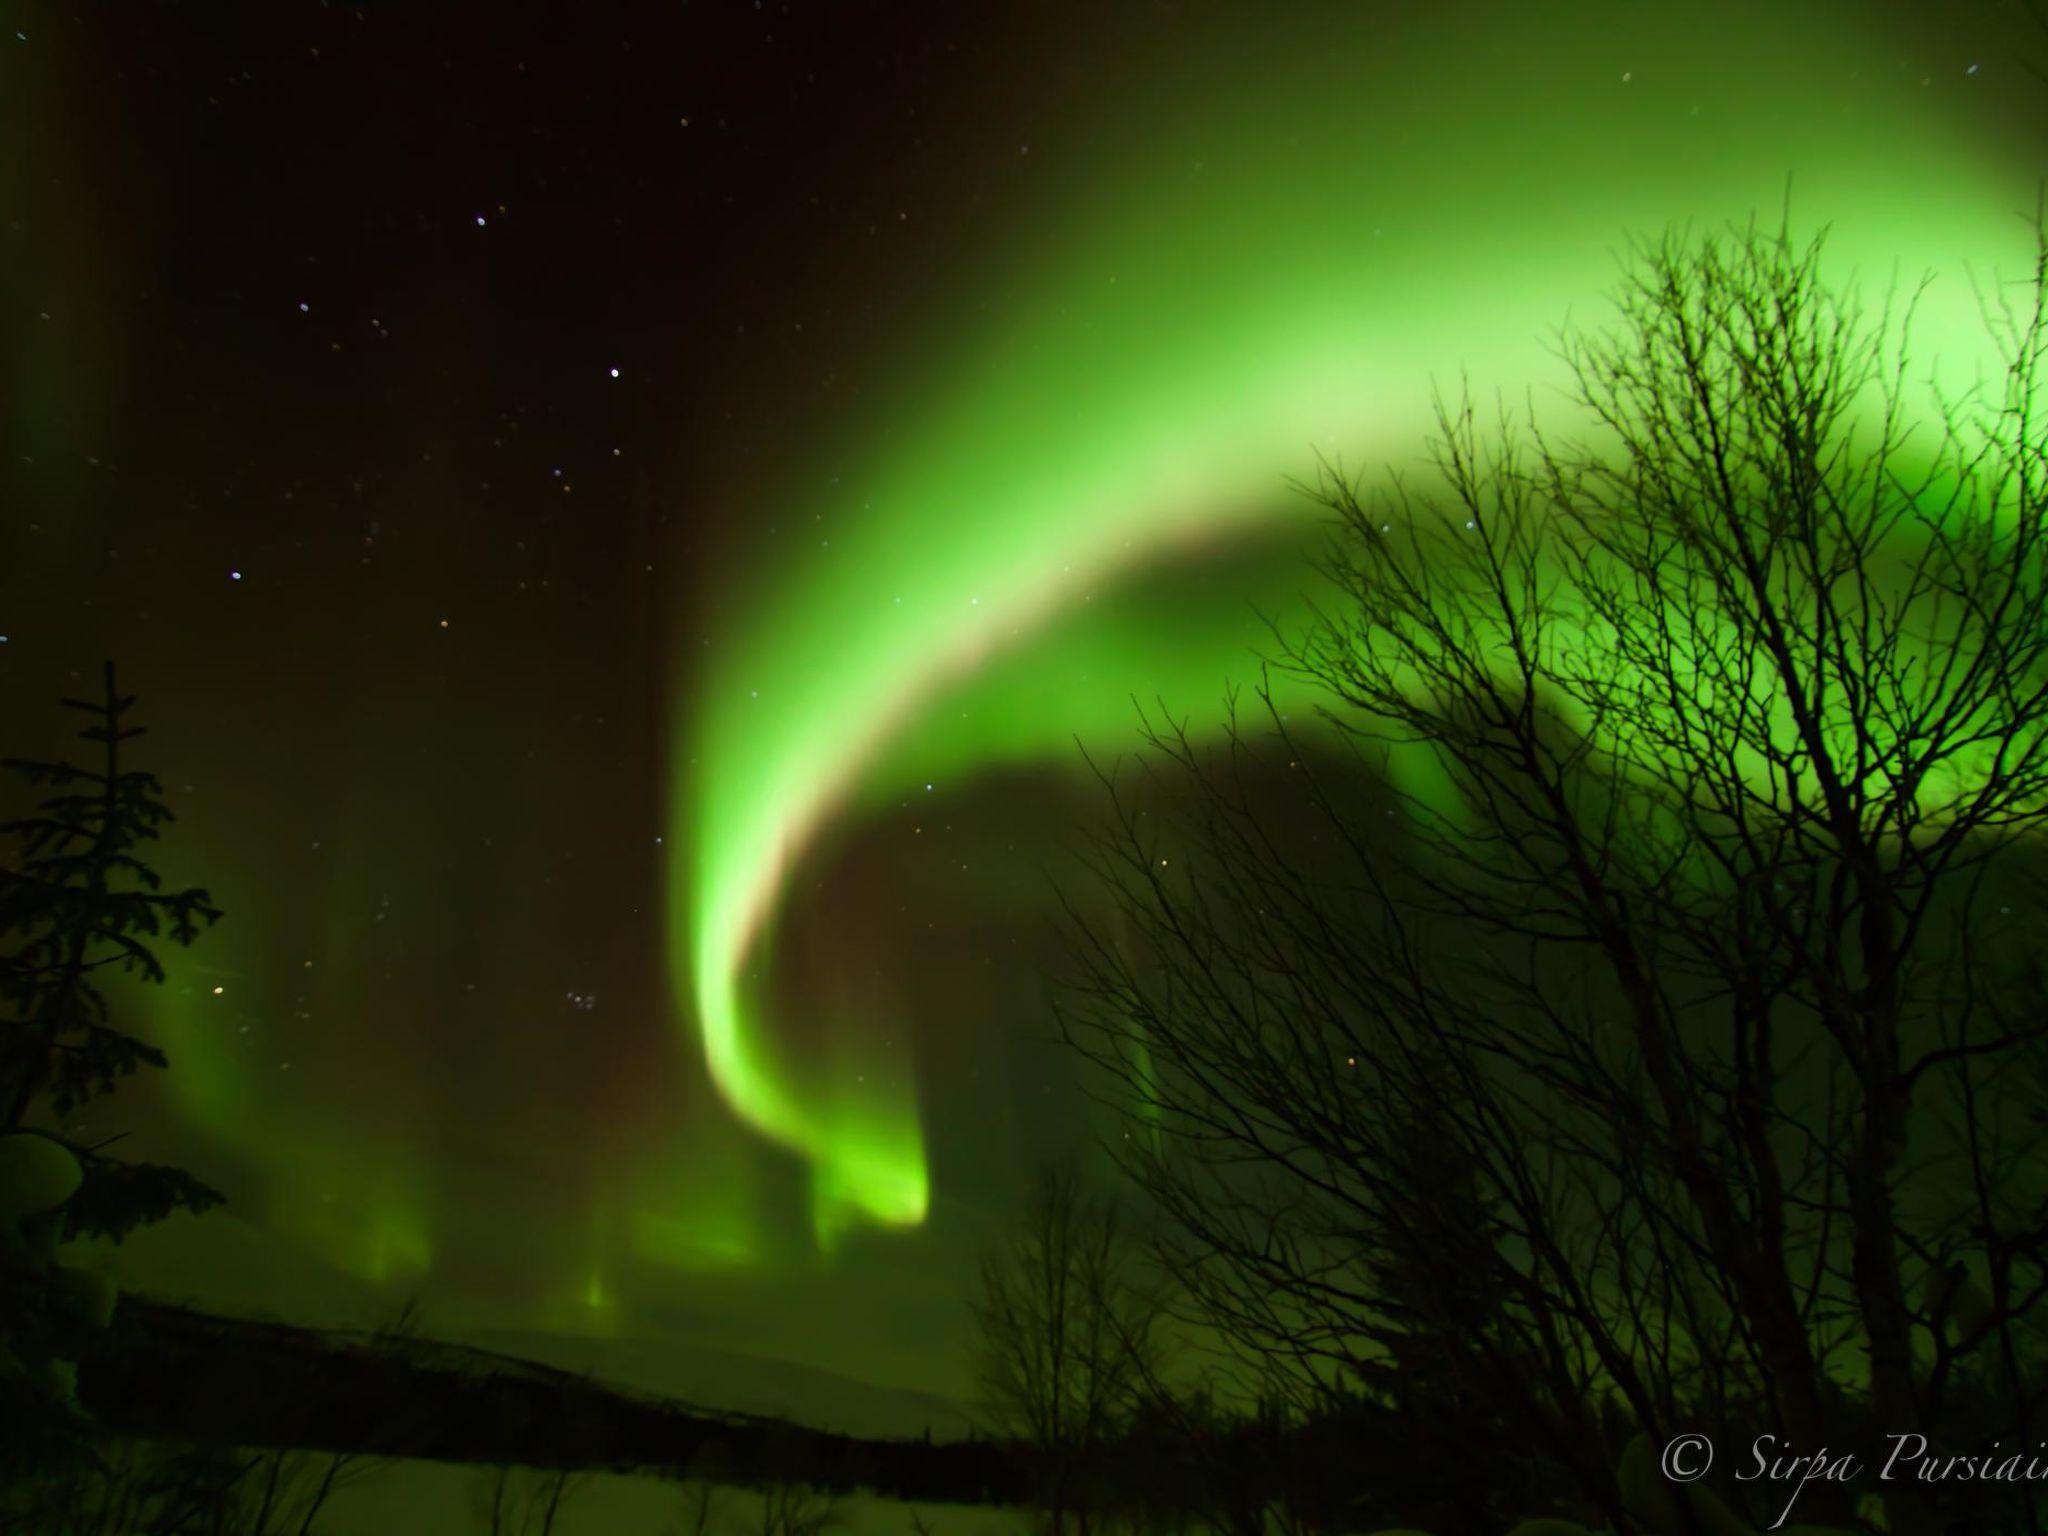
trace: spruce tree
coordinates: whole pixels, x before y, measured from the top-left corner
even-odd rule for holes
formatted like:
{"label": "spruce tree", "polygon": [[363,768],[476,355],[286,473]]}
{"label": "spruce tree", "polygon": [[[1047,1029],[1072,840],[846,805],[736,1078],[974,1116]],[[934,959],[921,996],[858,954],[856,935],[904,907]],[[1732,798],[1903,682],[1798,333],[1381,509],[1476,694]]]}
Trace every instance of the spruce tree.
{"label": "spruce tree", "polygon": [[67,1146],[84,1167],[84,1184],[66,1205],[70,1234],[114,1237],[180,1209],[203,1210],[223,1197],[179,1169],[120,1161],[68,1139],[62,1125],[80,1106],[107,1094],[141,1067],[166,1067],[162,1050],[114,1025],[101,980],[114,970],[160,985],[166,976],[154,946],[165,940],[187,947],[221,916],[203,888],[168,890],[142,854],[173,819],[156,776],[129,763],[127,747],[145,732],[128,721],[134,698],[118,692],[113,663],[105,665],[103,697],[63,701],[88,719],[78,736],[95,749],[90,763],[0,758],[0,768],[44,795],[30,814],[0,823],[0,834],[19,845],[12,867],[0,867],[0,1135],[33,1129]]}

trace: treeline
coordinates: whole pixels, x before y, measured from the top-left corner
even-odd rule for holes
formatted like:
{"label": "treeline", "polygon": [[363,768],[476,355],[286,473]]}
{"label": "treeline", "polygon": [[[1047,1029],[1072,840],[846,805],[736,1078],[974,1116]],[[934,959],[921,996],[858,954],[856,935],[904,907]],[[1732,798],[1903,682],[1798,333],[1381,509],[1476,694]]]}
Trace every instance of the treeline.
{"label": "treeline", "polygon": [[907,1500],[956,1503],[1015,1503],[1022,1499],[1029,1480],[1013,1451],[992,1443],[877,1440],[811,1429],[781,1420],[693,1408],[511,1357],[420,1339],[403,1330],[352,1338],[281,1324],[230,1319],[128,1296],[80,1362],[79,1403],[109,1433],[147,1440],[190,1440],[220,1446],[331,1451],[367,1457],[561,1469],[638,1471],[753,1488],[791,1481],[841,1495],[861,1491]]}

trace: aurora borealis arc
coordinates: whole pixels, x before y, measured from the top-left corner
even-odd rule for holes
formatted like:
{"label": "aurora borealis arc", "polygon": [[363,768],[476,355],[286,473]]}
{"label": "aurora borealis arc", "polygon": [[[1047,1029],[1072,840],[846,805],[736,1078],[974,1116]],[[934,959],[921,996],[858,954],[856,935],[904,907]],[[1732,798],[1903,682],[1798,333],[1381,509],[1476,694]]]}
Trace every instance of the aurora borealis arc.
{"label": "aurora borealis arc", "polygon": [[[1251,675],[1242,611],[1191,609],[1146,632],[1097,623],[1092,611],[1178,548],[1301,523],[1303,504],[1281,488],[1325,450],[1354,463],[1411,460],[1426,429],[1429,381],[1469,369],[1482,392],[1556,381],[1543,337],[1599,305],[1626,235],[1775,215],[1790,183],[1795,224],[1833,227],[1828,269],[1870,283],[1936,269],[1917,334],[1952,366],[1982,356],[1982,327],[1963,267],[2026,270],[2028,163],[1966,127],[1964,66],[1923,87],[1853,8],[1790,17],[1594,6],[1560,29],[1531,9],[1488,11],[1486,28],[1424,41],[1337,6],[1316,9],[1318,49],[1275,49],[1225,20],[1083,111],[1100,125],[1094,159],[961,270],[959,292],[937,296],[921,342],[882,363],[881,402],[843,424],[826,467],[766,490],[785,535],[759,556],[742,605],[675,709],[668,924],[677,1006],[726,1102],[744,1122],[809,1162],[821,1241],[858,1219],[912,1225],[931,1199],[914,1069],[855,1039],[821,1073],[787,1041],[762,979],[785,890],[834,827],[872,800],[945,793],[994,761],[1061,761],[1076,739],[1127,741],[1134,698],[1160,697],[1212,720],[1227,680]],[[1045,655],[1037,689],[1017,685]]]}
{"label": "aurora borealis arc", "polygon": [[[1051,1034],[1059,896],[1105,800],[1087,765],[1129,764],[1141,709],[1209,728],[1301,607],[1324,514],[1286,482],[1315,476],[1317,455],[1420,475],[1434,382],[1567,423],[1547,336],[1602,320],[1629,239],[1789,213],[1868,294],[1932,269],[1915,357],[1965,372],[1985,354],[1972,280],[2026,271],[2048,115],[2048,37],[2013,0],[1597,1],[1171,0],[928,6],[909,0],[691,0],[563,21],[535,9],[347,4],[111,8],[22,0],[0,38],[0,128],[25,150],[0,168],[0,509],[0,755],[75,751],[62,707],[115,659],[176,818],[159,849],[166,881],[208,886],[225,919],[116,1009],[171,1062],[121,1085],[87,1129],[223,1190],[224,1208],[141,1232],[108,1261],[163,1293],[312,1324],[373,1327],[416,1290],[437,1328],[709,1349],[963,1397],[975,1251],[1018,1207],[1035,1164],[1089,1148],[1107,1123]],[[719,1404],[684,1372],[650,1384]]]}

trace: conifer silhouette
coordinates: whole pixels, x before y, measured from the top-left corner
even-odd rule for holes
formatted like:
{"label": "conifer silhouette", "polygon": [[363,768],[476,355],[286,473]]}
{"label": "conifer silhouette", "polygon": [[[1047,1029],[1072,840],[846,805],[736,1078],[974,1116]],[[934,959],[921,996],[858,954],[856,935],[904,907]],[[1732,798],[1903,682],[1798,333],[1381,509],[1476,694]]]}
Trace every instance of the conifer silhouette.
{"label": "conifer silhouette", "polygon": [[[144,1066],[166,1067],[161,1049],[114,1026],[100,978],[110,967],[160,985],[166,974],[153,946],[161,939],[188,946],[221,916],[201,887],[168,891],[141,852],[173,818],[156,776],[125,763],[124,748],[145,731],[127,722],[135,697],[118,692],[114,664],[108,662],[102,698],[63,701],[89,718],[79,737],[99,749],[96,765],[18,758],[0,759],[0,768],[47,792],[30,814],[0,823],[0,834],[19,841],[14,866],[0,869],[0,1135],[24,1129],[39,1106],[58,1123]],[[78,1155],[87,1177],[68,1207],[72,1235],[121,1236],[180,1207],[197,1211],[220,1202],[222,1196],[178,1169],[118,1161],[72,1143],[55,1127],[37,1127]]]}

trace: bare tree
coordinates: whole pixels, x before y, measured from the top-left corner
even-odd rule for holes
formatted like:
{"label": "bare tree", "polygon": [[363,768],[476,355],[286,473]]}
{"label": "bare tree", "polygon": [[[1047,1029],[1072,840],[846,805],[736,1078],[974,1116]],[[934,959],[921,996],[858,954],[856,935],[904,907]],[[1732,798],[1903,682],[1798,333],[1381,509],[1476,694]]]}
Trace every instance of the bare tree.
{"label": "bare tree", "polygon": [[374,1470],[374,1462],[354,1454],[280,1450],[238,1450],[109,1438],[96,1445],[90,1466],[57,1468],[38,1485],[9,1488],[0,1503],[4,1528],[60,1536],[129,1536],[138,1531],[165,1536],[207,1536],[222,1531],[241,1536],[317,1536],[330,1499]]}
{"label": "bare tree", "polygon": [[502,1464],[482,1472],[476,1501],[479,1517],[489,1536],[550,1536],[567,1505],[586,1484],[587,1476],[569,1469],[528,1468]]}
{"label": "bare tree", "polygon": [[1157,1292],[1140,1279],[1140,1250],[1126,1231],[1117,1205],[1088,1189],[1071,1163],[1045,1166],[1034,1176],[1023,1220],[983,1261],[973,1307],[979,1330],[978,1370],[986,1412],[997,1431],[1016,1436],[1037,1455],[1045,1480],[1042,1494],[1053,1533],[1089,1530],[1092,1504],[1086,1488],[1093,1459],[1127,1420],[1156,1363]]}
{"label": "bare tree", "polygon": [[676,1519],[669,1528],[669,1536],[711,1536],[721,1504],[721,1490],[717,1484],[707,1479],[693,1477],[686,1480],[678,1491],[678,1511]]}
{"label": "bare tree", "polygon": [[839,1496],[797,1480],[776,1480],[766,1484],[759,1492],[758,1536],[819,1536],[844,1524],[846,1519]]}
{"label": "bare tree", "polygon": [[[1153,729],[1147,778],[1115,782],[1118,820],[1098,850],[1121,916],[1104,924],[1076,904],[1084,968],[1068,1037],[1107,1071],[1134,1119],[1126,1162],[1170,1219],[1169,1258],[1208,1316],[1273,1379],[1305,1397],[1356,1387],[1433,1338],[1468,1393],[1507,1401],[1588,1496],[1614,1512],[1612,1399],[1640,1426],[1771,1429],[1808,1448],[1859,1409],[1865,1438],[2025,1428],[2034,1407],[2015,1333],[2048,1285],[2042,1138],[2015,1105],[2039,1085],[2020,1068],[2041,1037],[2021,916],[2039,917],[2023,851],[2048,814],[2048,512],[2038,398],[2046,327],[2039,271],[2022,306],[1986,305],[2005,369],[1990,385],[1917,414],[1906,350],[1911,304],[1870,315],[1820,279],[1819,248],[1756,230],[1637,249],[1613,329],[1564,338],[1590,437],[1569,444],[1507,419],[1483,432],[1470,405],[1440,407],[1431,485],[1373,491],[1329,465],[1311,490],[1340,519],[1325,604],[1305,633],[1281,636],[1280,674],[1321,691],[1320,730],[1267,689],[1269,728],[1207,755],[1168,723]],[[2007,1362],[1994,1423],[1957,1387],[1995,1351]],[[1893,1531],[1930,1528],[1927,1498],[1893,1486]],[[1952,1314],[1963,1275],[1983,1302],[1966,1328]]]}

